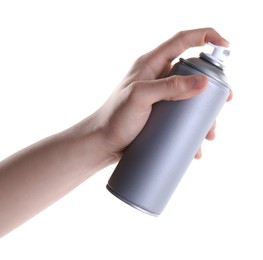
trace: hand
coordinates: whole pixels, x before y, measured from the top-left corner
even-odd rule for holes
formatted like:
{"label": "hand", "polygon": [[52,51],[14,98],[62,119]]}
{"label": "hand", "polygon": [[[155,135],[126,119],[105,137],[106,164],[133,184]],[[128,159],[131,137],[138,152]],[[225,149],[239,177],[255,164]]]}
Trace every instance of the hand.
{"label": "hand", "polygon": [[[201,93],[206,87],[208,82],[206,76],[178,76],[166,77],[171,69],[171,64],[173,60],[187,49],[191,47],[204,45],[208,42],[223,46],[228,46],[228,42],[217,33],[214,29],[208,28],[200,29],[179,32],[173,37],[150,52],[138,58],[128,73],[119,86],[103,106],[96,112],[95,116],[101,127],[109,151],[118,161],[125,149],[143,128],[151,112],[153,103],[163,100],[177,100],[188,99]],[[214,139],[215,131],[215,123],[205,138],[209,140]],[[195,158],[201,158],[201,148],[196,155]],[[233,97],[231,93],[229,100]]]}

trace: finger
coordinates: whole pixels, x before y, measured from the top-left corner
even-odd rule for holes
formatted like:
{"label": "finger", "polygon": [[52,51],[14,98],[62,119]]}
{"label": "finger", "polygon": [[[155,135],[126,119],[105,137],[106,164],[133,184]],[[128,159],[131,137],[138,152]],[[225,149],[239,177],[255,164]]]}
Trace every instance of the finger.
{"label": "finger", "polygon": [[231,101],[233,97],[233,93],[231,89],[230,92],[230,93],[228,97],[227,102]]}
{"label": "finger", "polygon": [[195,157],[193,158],[197,159],[201,159],[202,155],[202,152],[200,147],[199,149],[195,155]]}
{"label": "finger", "polygon": [[211,141],[215,139],[215,134],[216,122],[214,122],[214,123],[207,134],[206,137],[207,140]]}
{"label": "finger", "polygon": [[187,49],[192,47],[201,46],[208,42],[212,42],[214,44],[227,47],[230,43],[222,37],[219,33],[212,28],[202,28],[200,29],[182,31],[178,33],[174,36],[162,44],[151,52],[148,56],[149,65],[156,75],[158,75],[162,69],[166,67],[168,62],[170,63],[177,57]]}
{"label": "finger", "polygon": [[174,36],[155,49],[155,54],[160,54],[165,57],[166,61],[172,62],[171,61],[173,60],[187,49],[192,47],[201,46],[207,43],[207,42],[211,42],[217,45],[223,46],[227,47],[230,43],[222,37],[219,33],[212,28],[202,28],[200,29],[182,31],[178,33]]}
{"label": "finger", "polygon": [[173,76],[166,78],[157,80],[136,82],[133,83],[129,86],[130,90],[130,98],[133,98],[137,105],[140,104],[140,107],[144,106],[146,110],[153,104],[159,101],[164,100],[170,101],[171,100],[177,100],[188,99],[201,93],[206,87],[208,83],[207,77],[203,75],[196,75],[194,76]]}

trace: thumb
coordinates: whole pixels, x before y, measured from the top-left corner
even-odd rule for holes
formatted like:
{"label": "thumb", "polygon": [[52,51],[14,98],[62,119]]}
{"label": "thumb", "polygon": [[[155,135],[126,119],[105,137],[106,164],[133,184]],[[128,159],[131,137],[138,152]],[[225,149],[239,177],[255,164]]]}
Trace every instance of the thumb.
{"label": "thumb", "polygon": [[204,91],[208,83],[207,76],[199,74],[201,75],[181,76],[173,76],[157,80],[151,81],[145,81],[141,86],[142,95],[144,99],[147,98],[148,104],[152,104],[159,101],[164,100],[168,101],[173,100],[173,101],[178,100],[188,99],[197,95]]}
{"label": "thumb", "polygon": [[183,76],[173,76],[166,78],[156,80],[142,81],[136,81],[129,85],[130,100],[131,100],[141,107],[147,108],[147,109],[157,102],[162,100],[173,101],[177,100],[188,99],[198,95],[204,91],[208,83],[207,76],[199,74],[201,75]]}

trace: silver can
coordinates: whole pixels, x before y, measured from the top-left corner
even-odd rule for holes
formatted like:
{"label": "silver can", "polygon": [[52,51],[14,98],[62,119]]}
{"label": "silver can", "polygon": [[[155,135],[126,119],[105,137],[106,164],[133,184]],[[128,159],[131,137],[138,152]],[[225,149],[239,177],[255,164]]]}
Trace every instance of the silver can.
{"label": "silver can", "polygon": [[173,101],[161,101],[153,105],[151,114],[144,128],[125,151],[123,156],[117,165],[107,184],[107,189],[121,200],[138,209],[153,215],[160,215],[171,197],[194,157],[219,113],[226,101],[230,93],[230,88],[223,70],[223,58],[229,55],[229,50],[223,47],[210,44],[215,48],[212,54],[200,53],[200,57],[185,59],[181,58],[179,62],[175,64],[171,71],[170,75],[188,75],[205,74],[208,78],[208,85],[205,91],[199,95],[187,100]]}

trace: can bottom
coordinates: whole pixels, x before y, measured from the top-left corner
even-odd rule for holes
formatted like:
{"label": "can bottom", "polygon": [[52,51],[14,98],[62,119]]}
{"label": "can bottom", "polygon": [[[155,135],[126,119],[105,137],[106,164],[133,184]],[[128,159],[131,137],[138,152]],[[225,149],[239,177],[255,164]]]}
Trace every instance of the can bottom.
{"label": "can bottom", "polygon": [[128,200],[127,200],[124,198],[119,194],[112,189],[108,183],[106,186],[106,187],[108,190],[110,192],[115,196],[127,204],[140,211],[149,215],[154,216],[156,217],[160,215],[161,214],[154,213],[147,210],[136,205]]}

